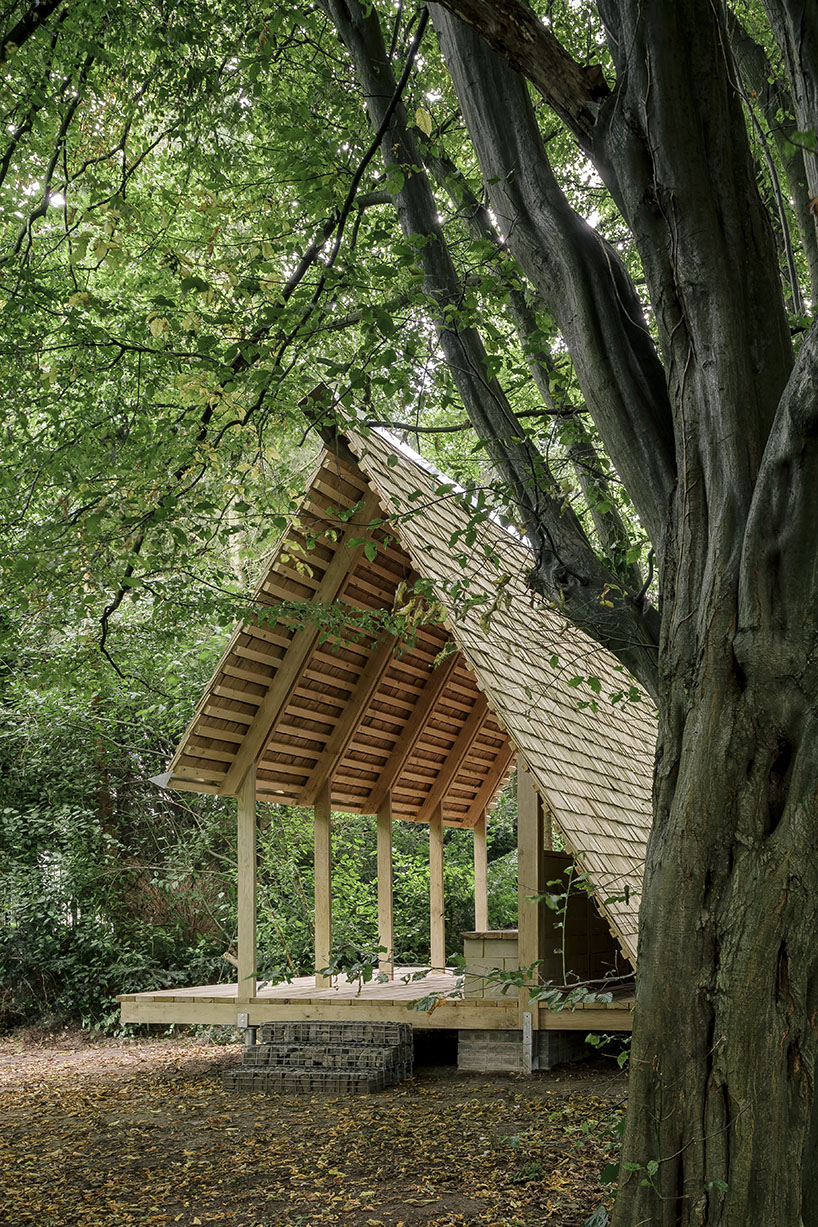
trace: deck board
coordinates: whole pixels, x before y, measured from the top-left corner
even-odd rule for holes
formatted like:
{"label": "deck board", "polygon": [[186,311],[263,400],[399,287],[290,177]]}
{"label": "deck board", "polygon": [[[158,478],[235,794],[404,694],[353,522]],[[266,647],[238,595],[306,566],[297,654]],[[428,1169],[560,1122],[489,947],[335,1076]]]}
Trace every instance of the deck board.
{"label": "deck board", "polygon": [[[411,979],[425,968],[397,967],[393,981],[360,984],[341,975],[331,987],[316,987],[314,977],[302,977],[274,985],[261,982],[255,997],[249,1002],[239,1000],[237,983],[188,986],[119,996],[123,1022],[184,1023],[210,1025],[235,1025],[238,1011],[249,1014],[251,1024],[282,1020],[408,1021],[421,1029],[488,1029],[517,1030],[521,1027],[520,1006],[514,995],[498,999],[464,999],[451,996],[458,990],[458,977],[454,971],[428,972],[423,978]],[[622,995],[608,1005],[594,1004],[554,1013],[541,1005],[537,1024],[541,1029],[631,1031],[634,998]],[[429,1012],[411,1008],[414,1003],[438,993],[441,1001]]]}

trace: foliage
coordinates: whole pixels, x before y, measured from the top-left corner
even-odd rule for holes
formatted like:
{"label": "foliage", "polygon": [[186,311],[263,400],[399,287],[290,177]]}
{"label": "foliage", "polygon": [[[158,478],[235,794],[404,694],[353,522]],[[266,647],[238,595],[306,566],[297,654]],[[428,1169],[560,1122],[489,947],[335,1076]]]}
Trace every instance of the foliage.
{"label": "foliage", "polygon": [[[78,1019],[87,1025],[116,1025],[115,993],[139,987],[164,987],[194,972],[209,982],[222,976],[221,955],[230,921],[224,867],[218,852],[230,814],[227,808],[161,800],[147,778],[160,768],[177,733],[187,691],[210,668],[212,645],[193,641],[177,660],[175,677],[163,676],[166,699],[151,701],[100,665],[97,655],[61,649],[35,654],[22,647],[15,668],[7,671],[2,686],[4,736],[0,742],[0,759],[6,783],[0,821],[3,940],[0,948],[1,1020],[5,1024],[41,1017]],[[139,667],[150,675],[153,662],[142,660]]]}
{"label": "foliage", "polygon": [[[262,974],[273,981],[313,971],[312,905],[314,877],[311,813],[294,807],[269,806],[260,838],[258,939]],[[377,928],[376,819],[336,813],[333,818],[332,841],[333,879],[333,966],[368,980],[378,960]],[[395,960],[404,965],[429,965],[428,828],[409,823],[397,823],[393,835]],[[462,951],[461,931],[473,928],[472,840],[469,832],[444,828],[444,892],[447,953]],[[516,921],[516,866],[509,864],[508,845],[516,840],[513,807],[505,796],[505,814],[490,824],[487,838],[490,892],[490,923],[512,928]]]}

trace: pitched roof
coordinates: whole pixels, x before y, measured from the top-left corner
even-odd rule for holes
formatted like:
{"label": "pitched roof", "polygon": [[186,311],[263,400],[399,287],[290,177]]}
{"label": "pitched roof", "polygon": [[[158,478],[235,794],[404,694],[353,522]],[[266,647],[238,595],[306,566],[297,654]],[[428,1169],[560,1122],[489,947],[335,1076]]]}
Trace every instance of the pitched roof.
{"label": "pitched roof", "polygon": [[[234,794],[249,764],[256,760],[258,799],[309,805],[324,779],[331,777],[333,808],[363,813],[377,812],[391,783],[392,816],[425,822],[441,800],[446,823],[470,827],[494,800],[518,751],[629,958],[635,962],[637,908],[648,829],[656,724],[648,702],[624,701],[634,683],[613,658],[530,591],[525,580],[534,560],[526,544],[419,459],[379,434],[349,437],[350,448],[323,452],[299,513],[266,569],[255,600],[270,609],[238,626],[170,766],[169,787]],[[411,635],[396,638],[389,615],[397,601],[415,624]],[[427,581],[425,601],[410,598],[417,581]]]}

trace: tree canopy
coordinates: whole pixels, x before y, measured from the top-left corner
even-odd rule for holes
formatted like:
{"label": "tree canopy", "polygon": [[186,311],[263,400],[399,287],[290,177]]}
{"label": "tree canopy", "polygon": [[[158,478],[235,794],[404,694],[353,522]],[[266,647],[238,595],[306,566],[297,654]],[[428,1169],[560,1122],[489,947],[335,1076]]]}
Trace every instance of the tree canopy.
{"label": "tree canopy", "polygon": [[170,650],[184,626],[228,621],[246,598],[249,565],[273,540],[299,487],[300,442],[309,429],[389,422],[468,486],[484,489],[522,525],[535,553],[531,587],[617,654],[660,708],[655,809],[641,922],[638,1027],[617,1223],[815,1223],[818,1119],[812,1104],[816,1053],[816,713],[818,432],[813,311],[818,280],[818,9],[803,0],[661,0],[651,6],[625,0],[450,0],[426,6],[335,0],[281,6],[196,3],[104,6],[87,0],[12,5],[4,17],[0,356],[6,381],[3,493],[4,626],[9,652],[78,653],[131,675],[147,642]]}

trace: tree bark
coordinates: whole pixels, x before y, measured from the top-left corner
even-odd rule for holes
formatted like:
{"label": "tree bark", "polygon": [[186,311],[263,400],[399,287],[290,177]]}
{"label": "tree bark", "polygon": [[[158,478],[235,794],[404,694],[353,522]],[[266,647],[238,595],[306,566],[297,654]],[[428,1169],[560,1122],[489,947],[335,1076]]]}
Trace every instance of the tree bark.
{"label": "tree bark", "polygon": [[[814,141],[818,124],[818,9],[812,0],[763,0],[770,24],[783,56],[790,82],[798,127],[801,133],[811,133]],[[804,161],[811,208],[818,224],[818,148],[812,143],[804,147]]]}
{"label": "tree bark", "polygon": [[48,18],[59,6],[62,0],[40,0],[39,4],[35,2],[13,27],[5,34],[0,45],[0,63],[4,62],[9,56],[14,54],[32,37]]}
{"label": "tree bark", "polygon": [[[646,866],[644,906],[640,917],[639,970],[629,1093],[631,1105],[623,1147],[622,1179],[614,1226],[719,1224],[728,1227],[815,1225],[816,1118],[813,1093],[818,1013],[818,952],[814,938],[818,912],[815,804],[818,775],[813,748],[818,730],[814,690],[811,710],[786,677],[764,677],[748,687],[715,642],[702,660],[694,691],[677,681],[668,694],[660,732],[661,752],[654,825]],[[769,686],[778,687],[797,734],[771,719]],[[722,614],[723,631],[729,636],[729,618]]]}
{"label": "tree bark", "polygon": [[487,186],[490,202],[510,251],[553,314],[573,361],[585,400],[612,461],[630,493],[641,520],[654,545],[660,548],[670,492],[676,475],[671,411],[663,371],[647,328],[639,298],[615,251],[572,209],[553,174],[524,82],[503,62],[486,41],[434,3],[430,11]]}
{"label": "tree bark", "polygon": [[658,768],[640,922],[639,967],[628,1120],[615,1227],[635,1224],[812,1227],[818,1222],[818,1125],[814,1089],[818,1026],[818,765],[814,749],[818,732],[818,568],[810,529],[818,512],[818,332],[813,326],[783,396],[760,471],[747,524],[735,600],[709,607],[708,634],[697,638],[692,624],[664,643]]}
{"label": "tree bark", "polygon": [[[584,495],[604,561],[632,594],[639,594],[644,588],[643,577],[636,563],[627,561],[633,543],[614,502],[614,496],[580,411],[569,409],[561,411],[554,401],[548,378],[557,369],[543,336],[535,307],[527,299],[516,268],[507,278],[504,310],[518,337],[532,379],[552,420],[562,417],[566,436],[562,440]],[[507,250],[492,221],[488,208],[476,198],[462,175],[447,157],[433,153],[423,145],[424,161],[436,179],[447,191],[469,230],[476,239],[493,243],[499,254]]]}
{"label": "tree bark", "polygon": [[739,75],[753,102],[759,106],[765,118],[786,174],[793,211],[795,215],[809,273],[812,300],[818,298],[818,214],[809,210],[810,195],[806,174],[806,160],[812,155],[791,142],[797,130],[793,100],[776,76],[763,48],[753,40],[732,12],[728,10],[727,17],[730,42]]}

